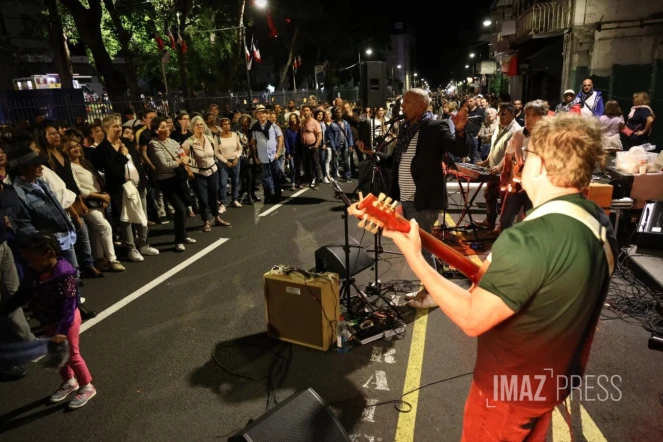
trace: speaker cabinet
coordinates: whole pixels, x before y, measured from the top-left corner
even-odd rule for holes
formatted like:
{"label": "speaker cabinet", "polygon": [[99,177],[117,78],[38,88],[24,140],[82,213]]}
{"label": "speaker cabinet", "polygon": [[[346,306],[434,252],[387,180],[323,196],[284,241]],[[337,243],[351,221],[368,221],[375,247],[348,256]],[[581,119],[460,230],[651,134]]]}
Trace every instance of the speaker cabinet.
{"label": "speaker cabinet", "polygon": [[637,230],[636,244],[638,249],[655,250],[663,250],[663,201],[647,201],[643,209],[642,214],[638,223]]}
{"label": "speaker cabinet", "polygon": [[281,274],[269,272],[264,275],[264,294],[265,298],[267,333],[270,337],[320,350],[327,351],[336,338],[335,322],[340,314],[340,289],[337,274],[326,274],[319,277],[308,279],[299,273]]}
{"label": "speaker cabinet", "polygon": [[350,442],[348,434],[324,401],[313,389],[310,388],[304,391],[294,394],[254,421],[238,434],[229,438],[227,442]]}
{"label": "speaker cabinet", "polygon": [[[335,245],[327,245],[318,249],[315,253],[316,271],[321,273],[326,272],[330,272],[338,274],[344,280],[346,276],[346,267],[345,252],[341,244]],[[350,255],[350,272],[349,276],[351,277],[373,266],[373,261],[366,251],[354,238],[349,237]]]}
{"label": "speaker cabinet", "polygon": [[366,61],[361,63],[361,73],[360,96],[361,102],[363,107],[377,108],[386,106],[387,96],[386,63],[379,61]]}

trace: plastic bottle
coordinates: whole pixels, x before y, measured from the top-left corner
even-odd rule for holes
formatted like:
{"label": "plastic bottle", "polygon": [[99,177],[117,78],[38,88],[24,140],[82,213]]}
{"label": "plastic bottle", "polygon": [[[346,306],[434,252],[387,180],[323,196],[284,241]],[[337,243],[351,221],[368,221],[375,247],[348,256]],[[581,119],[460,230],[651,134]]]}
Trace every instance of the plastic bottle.
{"label": "plastic bottle", "polygon": [[348,331],[348,325],[343,316],[341,316],[338,322],[336,327],[337,339],[337,352],[342,353],[347,352],[349,348],[348,341],[349,332]]}
{"label": "plastic bottle", "polygon": [[639,174],[643,175],[647,173],[648,165],[648,164],[647,160],[641,160],[639,168]]}

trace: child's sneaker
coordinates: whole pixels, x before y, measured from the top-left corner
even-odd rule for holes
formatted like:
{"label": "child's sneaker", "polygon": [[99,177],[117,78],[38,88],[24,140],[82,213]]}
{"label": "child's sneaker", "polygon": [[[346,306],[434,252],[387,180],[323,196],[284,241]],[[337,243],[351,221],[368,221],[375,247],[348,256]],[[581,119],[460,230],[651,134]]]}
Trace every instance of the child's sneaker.
{"label": "child's sneaker", "polygon": [[92,384],[88,384],[88,386],[79,389],[78,392],[72,401],[69,402],[68,407],[71,409],[76,409],[82,407],[92,398],[96,395],[96,390]]}
{"label": "child's sneaker", "polygon": [[58,403],[65,399],[70,394],[78,389],[79,389],[79,385],[75,380],[71,380],[62,384],[56,392],[49,398],[52,403]]}

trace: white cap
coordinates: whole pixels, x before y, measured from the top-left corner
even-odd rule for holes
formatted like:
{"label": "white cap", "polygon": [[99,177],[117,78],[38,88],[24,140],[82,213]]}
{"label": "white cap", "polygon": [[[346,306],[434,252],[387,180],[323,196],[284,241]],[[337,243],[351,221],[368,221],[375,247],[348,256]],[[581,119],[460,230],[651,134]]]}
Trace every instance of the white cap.
{"label": "white cap", "polygon": [[569,89],[565,90],[565,91],[563,95],[572,94],[570,95],[575,95],[575,93],[573,89]]}

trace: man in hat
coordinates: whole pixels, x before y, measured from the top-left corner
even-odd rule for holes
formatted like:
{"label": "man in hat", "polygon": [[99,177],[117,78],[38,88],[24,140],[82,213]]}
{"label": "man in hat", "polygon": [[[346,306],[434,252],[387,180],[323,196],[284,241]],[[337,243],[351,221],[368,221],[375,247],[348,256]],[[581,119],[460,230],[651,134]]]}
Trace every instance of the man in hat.
{"label": "man in hat", "polygon": [[265,106],[257,105],[255,112],[257,121],[251,128],[251,140],[253,147],[255,164],[259,164],[261,168],[264,193],[265,203],[275,203],[279,201],[281,197],[281,177],[283,172],[279,161],[277,160],[282,153],[283,139],[283,134],[280,128],[275,124],[267,120],[267,114]]}
{"label": "man in hat", "polygon": [[566,89],[563,95],[563,101],[556,106],[555,113],[556,114],[563,112],[569,112],[574,98],[575,97],[575,93],[573,89]]}

